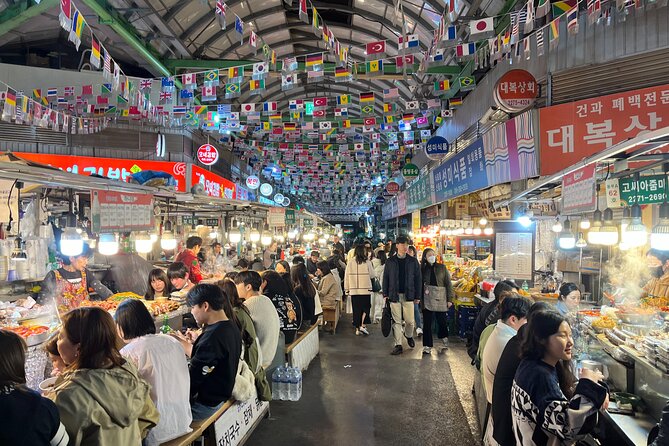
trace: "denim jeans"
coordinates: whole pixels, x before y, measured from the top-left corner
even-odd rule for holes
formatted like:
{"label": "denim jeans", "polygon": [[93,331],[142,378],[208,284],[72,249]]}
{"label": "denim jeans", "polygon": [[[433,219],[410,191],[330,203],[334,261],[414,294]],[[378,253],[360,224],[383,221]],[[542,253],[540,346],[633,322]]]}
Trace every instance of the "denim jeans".
{"label": "denim jeans", "polygon": [[422,316],[420,308],[420,304],[415,304],[414,302],[414,310],[415,324],[416,328],[418,328],[423,329],[423,325]]}
{"label": "denim jeans", "polygon": [[192,402],[191,407],[193,421],[202,420],[206,419],[213,415],[224,403],[224,401],[213,407],[207,406],[198,402]]}

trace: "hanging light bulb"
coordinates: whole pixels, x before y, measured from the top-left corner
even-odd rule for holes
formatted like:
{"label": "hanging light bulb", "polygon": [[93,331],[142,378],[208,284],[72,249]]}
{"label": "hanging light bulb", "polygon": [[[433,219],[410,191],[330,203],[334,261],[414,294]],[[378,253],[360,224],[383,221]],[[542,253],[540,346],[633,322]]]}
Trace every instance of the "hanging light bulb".
{"label": "hanging light bulb", "polygon": [[478,236],[480,236],[482,234],[483,230],[479,227],[473,229],[473,235]]}
{"label": "hanging light bulb", "polygon": [[151,232],[150,235],[150,239],[152,243],[154,243],[158,241],[158,234],[154,232]]}
{"label": "hanging light bulb", "polygon": [[153,243],[149,234],[145,232],[141,232],[135,235],[135,250],[139,253],[150,253],[153,247]]}
{"label": "hanging light bulb", "polygon": [[487,218],[485,217],[481,217],[479,221],[479,225],[482,226],[486,226],[488,222]]}
{"label": "hanging light bulb", "polygon": [[650,240],[651,248],[663,251],[669,251],[669,203],[665,202],[660,205],[659,214],[660,219],[657,225],[653,229],[650,235]]}
{"label": "hanging light bulb", "polygon": [[613,212],[611,208],[606,208],[603,214],[604,221],[599,231],[600,243],[605,246],[612,246],[618,243],[619,239],[619,234],[618,227],[614,224],[613,219]]}
{"label": "hanging light bulb", "polygon": [[229,241],[234,244],[240,243],[241,239],[241,233],[238,227],[237,226],[237,221],[233,219],[231,223],[231,229],[229,232]]}
{"label": "hanging light bulb", "polygon": [[60,251],[64,256],[71,257],[80,255],[83,251],[84,242],[80,235],[74,227],[67,227],[61,235],[60,246]]}
{"label": "hanging light bulb", "polygon": [[579,225],[581,230],[586,230],[590,229],[591,225],[591,224],[590,220],[586,217],[580,221]]}
{"label": "hanging light bulb", "polygon": [[555,221],[552,226],[552,231],[556,233],[561,233],[563,229],[563,226],[561,222],[560,221],[559,216],[557,216]]}
{"label": "hanging light bulb", "polygon": [[285,240],[285,236],[281,235],[283,234],[279,234],[274,236],[275,240],[276,240],[280,243],[283,243]]}
{"label": "hanging light bulb", "polygon": [[99,253],[103,255],[108,256],[114,255],[118,252],[119,248],[119,244],[115,234],[109,233],[103,233],[99,235],[98,247],[97,248]]}
{"label": "hanging light bulb", "polygon": [[643,225],[641,217],[642,212],[639,205],[635,204],[631,209],[631,223],[626,227],[624,231],[621,230],[621,238],[623,243],[632,248],[645,246],[648,241],[648,233],[647,228]]}
{"label": "hanging light bulb", "polygon": [[624,239],[624,234],[627,228],[631,222],[631,208],[627,206],[623,208],[623,216],[621,220],[620,225],[621,241],[623,237]]}
{"label": "hanging light bulb", "polygon": [[527,227],[531,226],[532,222],[531,217],[533,216],[533,212],[531,211],[527,211],[527,210],[520,214],[521,215],[517,218],[517,222],[523,226],[523,227]]}
{"label": "hanging light bulb", "polygon": [[558,246],[562,249],[568,250],[574,248],[576,244],[576,239],[574,235],[571,230],[571,224],[568,217],[564,224],[564,227],[558,238]]}
{"label": "hanging light bulb", "polygon": [[169,230],[165,230],[167,231],[163,231],[160,244],[162,249],[167,251],[171,251],[176,249],[177,245],[177,241],[173,232]]}
{"label": "hanging light bulb", "polygon": [[602,225],[602,215],[601,211],[597,210],[594,213],[592,226],[588,232],[587,239],[588,243],[592,245],[599,245],[601,244],[600,240],[600,236],[599,232]]}
{"label": "hanging light bulb", "polygon": [[494,232],[493,228],[491,226],[487,226],[483,231],[484,235],[491,236]]}
{"label": "hanging light bulb", "polygon": [[261,235],[257,228],[253,227],[250,233],[249,234],[249,240],[253,243],[257,243],[259,240],[260,242]]}
{"label": "hanging light bulb", "polygon": [[464,234],[467,235],[472,235],[473,233],[473,229],[470,227],[468,227],[464,229]]}
{"label": "hanging light bulb", "polygon": [[272,242],[273,238],[271,233],[270,233],[268,224],[265,224],[263,231],[261,235],[261,244],[264,246],[269,246]]}
{"label": "hanging light bulb", "polygon": [[587,243],[583,236],[583,234],[584,233],[580,232],[578,234],[578,239],[575,244],[575,247],[583,249],[581,248],[583,248],[587,247]]}

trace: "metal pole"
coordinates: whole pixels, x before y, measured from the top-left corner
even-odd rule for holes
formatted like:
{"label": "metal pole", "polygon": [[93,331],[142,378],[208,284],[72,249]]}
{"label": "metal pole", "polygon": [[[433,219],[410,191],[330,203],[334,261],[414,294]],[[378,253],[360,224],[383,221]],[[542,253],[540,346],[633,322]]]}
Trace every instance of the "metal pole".
{"label": "metal pole", "polygon": [[599,268],[598,289],[598,293],[599,293],[597,301],[598,303],[601,299],[602,293],[601,285],[602,279],[602,268],[603,250],[604,249],[600,248]]}

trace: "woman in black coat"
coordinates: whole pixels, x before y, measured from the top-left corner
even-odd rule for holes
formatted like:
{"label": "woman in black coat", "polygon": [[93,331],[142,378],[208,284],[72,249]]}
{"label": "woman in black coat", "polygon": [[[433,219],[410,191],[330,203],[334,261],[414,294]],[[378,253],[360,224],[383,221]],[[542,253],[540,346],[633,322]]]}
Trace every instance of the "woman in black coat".
{"label": "woman in black coat", "polygon": [[422,338],[424,354],[430,354],[433,344],[432,324],[435,317],[437,321],[438,329],[437,337],[441,340],[442,348],[448,348],[448,324],[447,311],[452,305],[452,301],[454,298],[454,291],[447,268],[442,264],[436,262],[436,253],[434,249],[428,248],[423,251],[421,263],[421,268],[423,283],[423,289],[421,295],[421,299],[423,307],[423,318],[424,330]]}

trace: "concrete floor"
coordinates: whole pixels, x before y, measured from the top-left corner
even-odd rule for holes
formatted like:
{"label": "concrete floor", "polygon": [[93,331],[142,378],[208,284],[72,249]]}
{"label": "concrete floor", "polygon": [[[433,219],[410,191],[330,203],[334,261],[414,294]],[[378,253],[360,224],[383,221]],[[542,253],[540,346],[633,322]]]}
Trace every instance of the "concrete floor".
{"label": "concrete floor", "polygon": [[371,335],[355,337],[349,318],[343,316],[335,336],[321,332],[320,354],[304,373],[303,396],[299,402],[276,401],[270,404],[271,417],[262,421],[248,441],[249,445],[348,445],[473,446],[481,444],[472,391],[474,368],[470,366],[464,343],[452,336],[450,349],[443,353],[434,352],[430,356],[422,354],[422,345],[418,337],[415,350],[406,348],[400,357],[388,355],[393,345],[392,337],[383,338],[378,324],[368,326]]}

